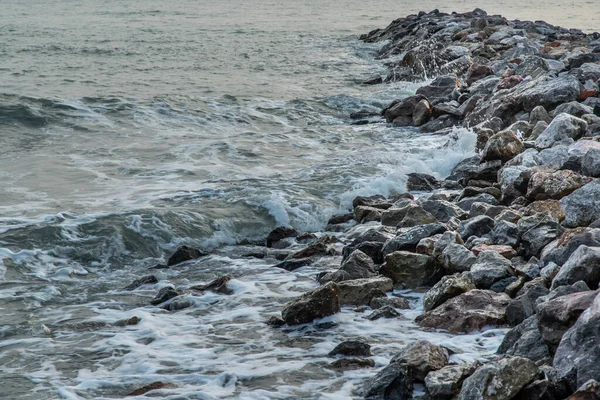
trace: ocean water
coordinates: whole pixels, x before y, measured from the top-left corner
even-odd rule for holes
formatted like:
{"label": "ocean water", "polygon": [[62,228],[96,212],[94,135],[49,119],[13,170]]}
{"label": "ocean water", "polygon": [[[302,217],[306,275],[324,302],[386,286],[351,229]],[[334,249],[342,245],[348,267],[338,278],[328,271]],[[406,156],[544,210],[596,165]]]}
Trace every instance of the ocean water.
{"label": "ocean water", "polygon": [[[405,189],[405,173],[417,171],[445,177],[457,162],[474,153],[474,136],[461,128],[443,138],[383,124],[353,125],[349,113],[360,110],[377,111],[388,101],[414,93],[419,84],[362,86],[363,79],[386,72],[382,61],[374,58],[379,45],[358,42],[358,36],[418,10],[466,11],[478,7],[513,18],[542,20],[568,27],[596,30],[600,13],[591,0],[540,1],[527,5],[514,1],[403,2],[381,1],[147,1],[1,0],[0,9],[0,377],[3,399],[87,399],[118,398],[155,380],[174,384],[156,393],[165,399],[270,398],[347,399],[364,378],[375,374],[376,368],[340,373],[327,369],[327,352],[344,339],[364,337],[371,343],[377,367],[385,365],[394,352],[415,338],[428,338],[456,349],[455,362],[491,357],[504,331],[494,329],[461,337],[421,331],[410,321],[420,313],[421,294],[407,293],[414,308],[398,321],[366,321],[367,311],[346,310],[326,320],[336,325],[326,330],[313,325],[275,331],[262,322],[278,313],[285,301],[316,286],[314,275],[340,262],[336,256],[293,273],[271,269],[274,260],[244,257],[258,248],[250,245],[278,225],[289,225],[303,231],[320,233],[330,215],[347,210],[356,195],[402,193]],[[156,292],[168,283],[182,289],[225,274],[232,275],[233,296],[191,293],[186,296],[195,306],[172,313],[148,304]],[[211,256],[167,270],[154,271],[160,282],[132,292],[122,289],[184,244],[212,251]],[[136,326],[113,326],[114,322],[136,316],[142,319]]]}

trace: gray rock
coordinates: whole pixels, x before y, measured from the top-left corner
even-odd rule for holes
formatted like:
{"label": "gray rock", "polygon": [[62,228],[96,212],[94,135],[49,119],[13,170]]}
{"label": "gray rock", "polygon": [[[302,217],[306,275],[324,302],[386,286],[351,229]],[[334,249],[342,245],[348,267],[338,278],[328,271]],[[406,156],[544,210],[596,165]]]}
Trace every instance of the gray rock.
{"label": "gray rock", "polygon": [[531,173],[531,168],[524,166],[506,166],[501,169],[498,175],[498,177],[502,194],[502,199],[505,201],[510,201],[525,194]]}
{"label": "gray rock", "polygon": [[529,121],[530,125],[534,126],[539,122],[544,122],[548,124],[550,123],[552,119],[546,110],[543,106],[536,106],[530,113]]}
{"label": "gray rock", "polygon": [[463,240],[468,240],[471,236],[475,236],[480,237],[489,233],[493,228],[495,223],[493,219],[487,216],[479,216],[463,221],[459,224],[458,231]]}
{"label": "gray rock", "polygon": [[422,207],[412,200],[407,199],[394,205],[390,208],[382,212],[381,221],[382,224],[388,226],[396,226],[409,214],[414,210]]}
{"label": "gray rock", "polygon": [[339,344],[331,351],[328,354],[330,357],[338,355],[349,356],[362,356],[367,357],[372,355],[370,350],[371,346],[363,340],[353,340],[349,341],[346,341]]}
{"label": "gray rock", "polygon": [[361,305],[368,305],[373,299],[373,291],[386,293],[393,290],[393,284],[391,279],[379,276],[370,278],[346,280],[337,284],[339,302],[340,306],[348,305],[352,305],[356,306]]}
{"label": "gray rock", "polygon": [[527,140],[535,141],[547,128],[549,124],[544,121],[540,121],[536,123],[532,129],[530,134],[527,138]]}
{"label": "gray rock", "polygon": [[589,176],[597,178],[600,177],[600,149],[593,148],[588,151],[583,158],[581,162],[581,170],[583,174]]}
{"label": "gray rock", "polygon": [[563,113],[556,116],[548,126],[535,141],[536,148],[541,149],[545,149],[561,143],[567,139],[578,139],[584,134],[587,128],[587,123],[583,120],[569,114]]}
{"label": "gray rock", "polygon": [[410,309],[410,304],[408,300],[404,297],[390,296],[391,297],[385,296],[387,297],[378,297],[374,298],[370,301],[369,306],[373,309],[378,309],[386,306],[390,306],[394,308],[403,309]]}
{"label": "gray rock", "polygon": [[277,242],[285,238],[294,237],[298,236],[298,232],[294,229],[289,227],[281,226],[271,231],[268,235],[266,239],[266,247],[272,247]]}
{"label": "gray rock", "polygon": [[373,311],[367,318],[370,320],[377,320],[383,318],[394,318],[401,317],[401,314],[395,310],[392,306],[387,305]]}
{"label": "gray rock", "polygon": [[399,228],[409,228],[421,225],[427,224],[434,223],[438,222],[436,218],[432,215],[419,206],[412,209],[405,216],[402,220],[397,226]]}
{"label": "gray rock", "polygon": [[458,398],[460,400],[471,400],[475,399],[490,400],[510,400],[526,385],[534,379],[538,373],[538,368],[534,362],[528,359],[519,357],[512,357],[488,363],[479,368],[469,377],[464,382]]}
{"label": "gray rock", "polygon": [[571,285],[578,281],[583,280],[591,289],[596,289],[600,280],[600,247],[589,247],[585,245],[581,245],[577,250],[573,252],[569,258],[561,268],[552,283],[552,289],[564,285]]}
{"label": "gray rock", "polygon": [[555,246],[549,245],[544,250],[541,259],[543,265],[547,265],[550,263],[555,263],[562,266],[569,258],[581,245],[585,245],[589,247],[600,247],[600,229],[594,228],[575,228],[577,229],[568,230],[560,237]]}
{"label": "gray rock", "polygon": [[448,245],[453,244],[464,244],[463,240],[457,232],[453,231],[445,231],[434,244],[433,252],[433,256],[435,260],[439,263],[443,264],[443,252]]}
{"label": "gray rock", "polygon": [[321,318],[334,314],[340,311],[340,305],[338,295],[338,289],[337,284],[332,281],[322,286],[304,294],[286,305],[282,312],[282,319],[289,325],[294,325],[312,322],[314,319]]}
{"label": "gray rock", "polygon": [[456,243],[450,243],[444,250],[442,254],[443,264],[444,262],[444,272],[450,274],[460,272],[469,271],[474,263],[476,262],[477,258],[471,251],[464,246]]}
{"label": "gray rock", "polygon": [[172,286],[166,286],[162,288],[161,288],[157,294],[153,299],[151,302],[152,305],[158,305],[167,301],[180,295],[180,293],[175,290]]}
{"label": "gray rock", "polygon": [[371,359],[357,358],[341,358],[329,364],[327,367],[333,369],[341,371],[345,371],[358,369],[365,368],[371,368],[375,366],[375,362]]}
{"label": "gray rock", "polygon": [[523,143],[516,135],[514,132],[507,130],[496,133],[488,140],[482,154],[482,160],[486,161],[497,160],[508,161],[525,150]]}
{"label": "gray rock", "polygon": [[379,208],[367,206],[358,206],[354,208],[354,218],[358,223],[364,223],[374,221],[380,221],[381,219],[383,210]]}
{"label": "gray rock", "polygon": [[431,371],[439,370],[448,364],[449,358],[448,352],[445,348],[433,344],[425,340],[419,340],[401,349],[399,353],[394,356],[389,364],[394,364],[409,365],[414,381],[423,382],[427,374]]}
{"label": "gray rock", "polygon": [[375,266],[371,257],[359,250],[355,250],[345,261],[343,261],[338,271],[326,274],[318,280],[321,283],[325,283],[331,281],[339,282],[352,279],[368,278],[376,275]]}
{"label": "gray rock", "polygon": [[410,366],[394,363],[388,365],[380,371],[372,378],[365,381],[360,391],[365,399],[381,399],[383,398],[397,400],[407,400],[412,398],[413,390],[413,381],[410,372]]}
{"label": "gray rock", "polygon": [[518,244],[519,240],[519,231],[516,224],[506,221],[497,221],[494,226],[490,233],[490,238],[493,244],[500,245],[508,245],[514,247]]}
{"label": "gray rock", "polygon": [[523,293],[519,294],[517,298],[511,301],[507,309],[507,315],[508,321],[511,326],[516,326],[537,312],[537,302],[538,298],[548,295],[549,291],[545,286],[539,285],[533,285],[523,289]]}
{"label": "gray rock", "polygon": [[550,359],[551,355],[546,344],[542,342],[542,338],[538,326],[538,316],[532,315],[520,324],[512,329],[507,333],[497,351],[498,354],[504,354],[508,356],[514,356],[523,357],[535,361],[540,361]]}
{"label": "gray rock", "polygon": [[432,399],[449,400],[459,393],[464,380],[474,372],[479,367],[480,363],[472,363],[474,364],[452,365],[448,365],[436,371],[431,371],[425,378],[425,386],[427,395]]}
{"label": "gray rock", "polygon": [[470,211],[473,204],[477,202],[486,203],[492,205],[498,205],[499,203],[497,199],[493,195],[486,193],[482,193],[478,195],[471,197],[467,197],[462,199],[456,203],[459,207],[466,211]]}
{"label": "gray rock", "polygon": [[584,115],[593,113],[593,108],[580,103],[576,101],[572,101],[570,102],[564,103],[557,106],[555,110],[553,111],[554,115],[558,115],[562,113],[566,113],[580,118]]}
{"label": "gray rock", "polygon": [[488,289],[496,282],[512,276],[512,266],[510,261],[496,252],[487,250],[489,251],[483,251],[478,255],[476,263],[471,267],[470,274],[473,281],[477,288],[484,289]]}
{"label": "gray rock", "polygon": [[468,274],[455,274],[453,275],[445,276],[438,282],[424,295],[423,300],[424,311],[430,311],[441,305],[450,299],[468,291],[475,289],[475,286]]}
{"label": "gray rock", "polygon": [[385,108],[383,113],[385,117],[388,122],[392,122],[399,117],[412,117],[415,108],[420,101],[425,99],[425,97],[421,95],[417,95],[413,96],[410,96],[404,99],[393,102]]}
{"label": "gray rock", "polygon": [[382,275],[392,279],[395,285],[405,288],[415,288],[423,286],[428,286],[436,282],[442,276],[442,271],[440,267],[434,263],[430,257],[426,255],[408,252],[409,251],[397,251],[386,255],[384,264],[380,267],[379,272]]}
{"label": "gray rock", "polygon": [[452,218],[455,217],[461,218],[465,214],[464,210],[453,203],[448,201],[440,200],[427,200],[421,204],[424,210],[425,210],[435,217],[438,221],[446,223]]}
{"label": "gray rock", "polygon": [[[537,224],[524,232],[520,234],[521,253],[526,256],[538,256],[543,248],[563,233],[564,230],[557,219],[545,214],[540,214],[544,216]],[[538,213],[531,218],[534,218]]]}
{"label": "gray rock", "polygon": [[481,329],[485,326],[502,326],[506,324],[506,308],[510,300],[509,296],[503,293],[496,293],[491,291],[474,289],[468,292],[463,293],[456,297],[452,298],[436,308],[423,314],[415,319],[420,326],[430,328],[445,329],[453,333],[467,333]]}
{"label": "gray rock", "polygon": [[433,235],[445,232],[447,230],[445,226],[439,223],[434,223],[415,227],[408,230],[387,241],[384,245],[382,252],[384,256],[396,251],[405,250],[412,251],[416,249],[416,245],[424,238],[433,236]]}

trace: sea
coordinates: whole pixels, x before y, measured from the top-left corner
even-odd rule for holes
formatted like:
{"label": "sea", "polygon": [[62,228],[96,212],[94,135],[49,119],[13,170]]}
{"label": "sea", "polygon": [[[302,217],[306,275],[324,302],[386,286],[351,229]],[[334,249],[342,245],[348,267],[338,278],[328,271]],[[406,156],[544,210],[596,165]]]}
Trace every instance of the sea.
{"label": "sea", "polygon": [[[386,73],[385,61],[376,57],[382,43],[361,43],[359,35],[421,10],[468,11],[478,7],[511,19],[540,20],[586,31],[600,30],[600,11],[595,0],[493,0],[419,1],[363,0],[0,0],[0,399],[115,399],[156,381],[166,386],[133,398],[190,399],[353,399],[363,381],[377,373],[401,347],[419,338],[452,348],[453,363],[491,359],[506,330],[496,328],[459,336],[419,329],[412,320],[422,312],[422,292],[395,292],[410,298],[412,308],[396,319],[368,321],[369,310],[349,308],[316,324],[274,329],[263,322],[279,314],[285,302],[317,286],[314,277],[319,271],[339,265],[340,257],[291,272],[271,267],[275,259],[250,257],[273,228],[283,225],[321,236],[330,216],[348,211],[356,195],[393,195],[406,192],[406,173],[422,171],[443,179],[459,161],[475,154],[475,134],[462,128],[442,137],[379,122],[357,126],[349,115],[355,111],[378,112],[390,101],[413,94],[422,83],[401,82],[369,86],[363,80]],[[160,288],[171,285],[181,290],[229,274],[232,295],[186,293],[193,306],[173,313],[149,304]],[[330,369],[328,353],[338,342],[360,338],[370,342],[376,367],[343,372]],[[211,253],[207,257],[167,269],[151,270],[184,244]],[[124,289],[131,281],[152,273],[160,282],[129,291]],[[141,319],[135,326],[116,323],[134,317]]]}

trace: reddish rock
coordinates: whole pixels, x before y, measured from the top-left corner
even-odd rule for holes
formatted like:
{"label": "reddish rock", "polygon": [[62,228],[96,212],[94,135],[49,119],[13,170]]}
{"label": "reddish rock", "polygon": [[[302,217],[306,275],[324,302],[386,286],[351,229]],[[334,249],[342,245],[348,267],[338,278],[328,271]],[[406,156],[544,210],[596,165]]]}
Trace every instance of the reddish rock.
{"label": "reddish rock", "polygon": [[599,93],[598,90],[594,89],[584,89],[580,94],[578,97],[579,102],[580,101],[583,101],[588,98],[591,97],[598,97]]}
{"label": "reddish rock", "polygon": [[523,77],[518,75],[513,75],[504,78],[501,80],[497,87],[499,90],[502,89],[508,89],[512,88],[516,86],[523,81]]}
{"label": "reddish rock", "polygon": [[477,256],[480,252],[489,250],[494,251],[498,253],[502,256],[508,259],[514,258],[517,254],[515,250],[511,246],[505,245],[491,245],[481,244],[483,245],[475,246],[470,250]]}

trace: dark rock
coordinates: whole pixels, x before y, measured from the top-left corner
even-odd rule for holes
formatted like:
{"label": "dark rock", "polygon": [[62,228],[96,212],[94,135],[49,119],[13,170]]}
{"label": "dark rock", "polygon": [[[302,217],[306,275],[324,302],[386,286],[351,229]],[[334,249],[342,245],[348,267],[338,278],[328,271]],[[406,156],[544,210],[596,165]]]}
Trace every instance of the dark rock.
{"label": "dark rock", "polygon": [[128,290],[129,291],[134,290],[143,285],[148,284],[153,284],[158,283],[158,282],[157,278],[153,275],[148,275],[133,281],[133,282],[124,288],[124,290]]}
{"label": "dark rock", "polygon": [[467,85],[471,85],[475,82],[487,76],[494,75],[494,71],[488,66],[476,63],[473,63],[467,71],[466,78]]}
{"label": "dark rock", "polygon": [[360,196],[356,197],[353,201],[353,209],[360,206],[375,207],[373,208],[385,209],[390,208],[392,205],[384,196],[380,195],[374,195],[372,196]]}
{"label": "dark rock", "polygon": [[451,218],[455,217],[459,218],[466,214],[460,207],[448,201],[440,200],[426,200],[421,205],[425,211],[429,212],[432,215],[439,221],[444,223],[448,222]]}
{"label": "dark rock", "polygon": [[372,355],[370,349],[371,348],[369,344],[363,341],[359,340],[352,340],[350,341],[346,341],[339,344],[331,351],[328,354],[328,356],[334,356],[338,355],[349,356],[362,356],[367,357]]}
{"label": "dark rock", "polygon": [[175,384],[164,382],[157,381],[143,387],[135,390],[126,395],[127,397],[134,396],[140,396],[145,394],[150,391],[154,390],[174,388],[178,387]]}
{"label": "dark rock", "polygon": [[370,304],[374,297],[385,296],[385,292],[392,291],[393,287],[392,280],[381,276],[377,276],[373,278],[345,280],[338,283],[338,291],[339,303],[341,306],[348,305],[352,305],[357,306]]}
{"label": "dark rock", "polygon": [[271,316],[266,322],[266,324],[272,327],[280,327],[284,325],[285,325],[285,321],[283,319],[276,316]]}
{"label": "dark rock", "polygon": [[287,304],[282,313],[283,320],[289,325],[294,325],[312,322],[314,319],[321,318],[334,314],[340,311],[340,307],[337,284],[333,282],[330,282],[305,294]]}
{"label": "dark rock", "polygon": [[412,374],[413,380],[420,382],[424,382],[426,375],[431,371],[439,370],[448,364],[449,358],[448,352],[445,348],[433,344],[425,340],[419,340],[402,349],[399,353],[394,356],[389,364],[395,364],[408,365]]}
{"label": "dark rock", "polygon": [[408,300],[406,298],[393,296],[389,297],[385,296],[386,297],[378,297],[374,298],[370,301],[369,306],[373,309],[378,309],[386,306],[390,306],[394,308],[403,309],[410,309],[410,305]]}
{"label": "dark rock", "polygon": [[420,126],[426,123],[431,117],[432,113],[431,106],[428,100],[424,99],[417,103],[413,111],[412,120],[412,126]]}
{"label": "dark rock", "polygon": [[565,212],[566,217],[563,223],[565,227],[571,227],[586,226],[600,218],[600,204],[597,200],[600,196],[600,180],[594,180],[575,191],[561,200],[561,204]]}
{"label": "dark rock", "polygon": [[584,134],[587,128],[587,124],[584,120],[565,113],[557,115],[548,126],[535,141],[536,148],[541,149],[546,149],[569,139],[578,139]]}
{"label": "dark rock", "polygon": [[211,291],[215,292],[229,295],[233,293],[233,290],[228,287],[227,284],[231,279],[230,276],[223,276],[218,278],[217,278],[207,284],[201,285],[197,285],[190,288],[191,289],[201,291]]}
{"label": "dark rock", "polygon": [[301,259],[295,259],[285,260],[277,264],[273,265],[273,267],[280,268],[289,271],[293,271],[299,268],[310,265],[314,263],[314,260],[311,258],[305,258]]}
{"label": "dark rock", "polygon": [[442,252],[442,256],[444,267],[444,271],[450,274],[459,272],[469,271],[473,265],[478,260],[475,254],[464,246],[456,243],[449,243]]}
{"label": "dark rock", "polygon": [[208,255],[208,253],[203,252],[197,249],[186,246],[180,246],[176,251],[167,261],[167,266],[171,266],[190,260],[199,258]]}
{"label": "dark rock", "polygon": [[594,379],[590,379],[581,386],[576,392],[569,396],[567,400],[600,400],[600,383]]}
{"label": "dark rock", "polygon": [[381,219],[383,210],[379,208],[375,207],[365,206],[357,206],[354,210],[354,219],[360,223],[364,223],[374,221],[380,221]]}
{"label": "dark rock", "polygon": [[407,174],[408,179],[407,184],[407,189],[413,191],[429,191],[437,189],[441,187],[440,182],[434,177],[430,175],[422,173],[411,173]]}
{"label": "dark rock", "polygon": [[488,325],[497,326],[503,326],[506,322],[506,308],[510,299],[505,293],[496,293],[486,290],[481,290],[475,289],[462,294],[447,301],[440,306],[419,316],[416,320],[420,326],[425,327],[441,329],[445,329],[453,333],[468,333],[475,330],[479,330]]}
{"label": "dark rock", "polygon": [[508,161],[525,150],[523,143],[514,133],[508,130],[505,130],[497,133],[489,138],[483,151],[482,160],[487,161],[495,160]]}
{"label": "dark rock", "polygon": [[467,197],[462,199],[456,203],[459,207],[466,211],[470,211],[474,203],[483,203],[491,205],[498,205],[499,203],[497,199],[493,195],[486,193],[482,193],[478,195],[473,197]]}
{"label": "dark rock", "polygon": [[381,398],[393,400],[407,400],[412,399],[413,391],[413,381],[411,375],[410,366],[393,363],[385,367],[372,378],[365,381],[361,391],[365,399],[381,399]]}
{"label": "dark rock", "polygon": [[405,232],[400,234],[386,242],[382,248],[382,252],[384,256],[393,252],[403,250],[414,251],[419,241],[427,237],[430,237],[436,234],[442,233],[447,230],[445,226],[439,223],[432,223],[412,228]]}
{"label": "dark rock", "polygon": [[359,369],[364,368],[370,368],[375,367],[375,363],[372,359],[354,358],[342,358],[329,364],[328,368],[344,371]]}
{"label": "dark rock", "polygon": [[487,216],[479,216],[463,221],[459,224],[458,231],[463,240],[468,240],[471,236],[475,236],[480,237],[490,232],[493,228],[495,223],[493,219]]}
{"label": "dark rock", "polygon": [[440,267],[433,263],[430,257],[426,255],[408,252],[409,251],[397,251],[386,255],[384,264],[380,267],[379,272],[382,275],[392,279],[395,285],[399,285],[404,288],[415,288],[423,286],[428,286],[436,282],[442,276],[442,271]]}
{"label": "dark rock", "polygon": [[401,316],[401,314],[395,310],[392,306],[384,306],[384,307],[374,310],[368,317],[369,320],[377,320],[381,318],[396,318]]}
{"label": "dark rock", "polygon": [[[534,361],[540,361],[550,359],[551,355],[547,346],[542,340],[541,334],[538,327],[538,316],[532,315],[520,324],[513,328],[507,333],[497,351],[498,354],[504,354],[510,356],[515,356],[527,358]],[[507,308],[507,314],[510,312]]]}
{"label": "dark rock", "polygon": [[383,114],[388,122],[392,122],[399,117],[412,117],[414,109],[420,101],[425,99],[424,96],[418,95],[410,96],[404,99],[400,100],[396,100],[389,105],[384,109]]}
{"label": "dark rock", "polygon": [[480,365],[479,363],[472,363],[474,364],[448,365],[438,370],[429,372],[425,378],[425,385],[427,397],[428,398],[439,400],[449,400],[458,394],[461,388],[463,381],[475,371]]}
{"label": "dark rock", "polygon": [[589,247],[585,245],[581,245],[578,249],[573,252],[569,258],[561,268],[551,284],[553,289],[563,285],[570,285],[581,280],[585,282],[590,288],[594,289],[598,288],[598,283],[600,280],[600,247]]}
{"label": "dark rock", "polygon": [[328,225],[333,225],[346,223],[354,218],[354,214],[352,213],[348,213],[344,214],[340,214],[334,215],[328,220]]}
{"label": "dark rock", "polygon": [[508,321],[511,326],[515,326],[519,324],[527,318],[533,315],[537,312],[537,304],[536,300],[541,297],[548,295],[549,291],[545,286],[538,285],[534,285],[524,290],[524,293],[520,294],[516,299],[511,301],[507,309],[507,315]]}
{"label": "dark rock", "polygon": [[376,275],[375,266],[371,257],[359,250],[354,250],[347,259],[343,261],[340,267],[337,271],[329,273],[319,279],[320,284],[330,281],[334,281],[339,282],[347,280],[373,277]]}
{"label": "dark rock", "polygon": [[298,232],[295,229],[283,226],[280,226],[271,231],[268,235],[266,239],[266,247],[273,247],[273,244],[285,238],[294,237],[298,236]]}
{"label": "dark rock", "polygon": [[475,289],[475,286],[468,274],[455,274],[453,275],[445,276],[430,289],[423,297],[423,306],[425,312],[432,310],[441,305],[450,299],[455,297],[461,294]]}
{"label": "dark rock", "polygon": [[157,294],[151,302],[152,305],[158,305],[167,301],[177,296],[179,296],[180,293],[175,290],[172,286],[166,286],[159,290]]}

